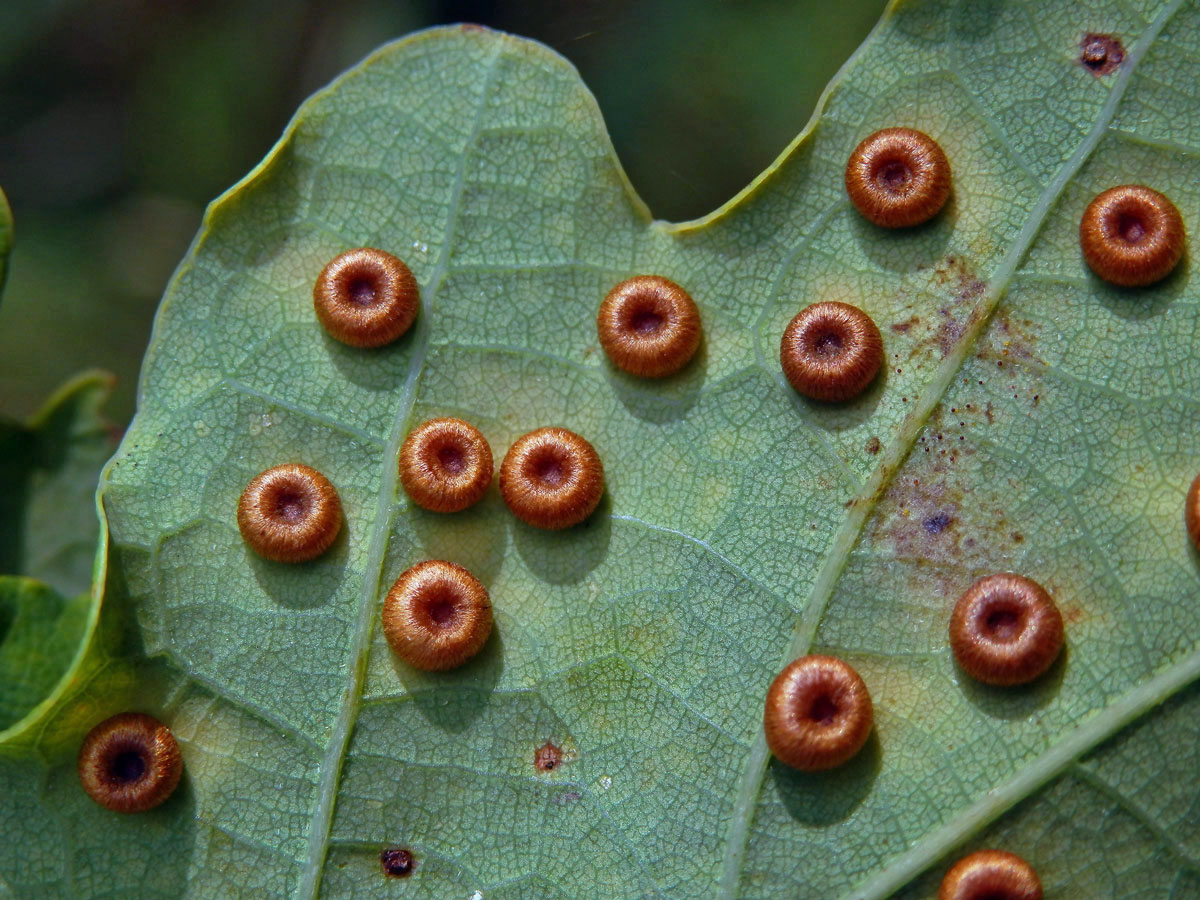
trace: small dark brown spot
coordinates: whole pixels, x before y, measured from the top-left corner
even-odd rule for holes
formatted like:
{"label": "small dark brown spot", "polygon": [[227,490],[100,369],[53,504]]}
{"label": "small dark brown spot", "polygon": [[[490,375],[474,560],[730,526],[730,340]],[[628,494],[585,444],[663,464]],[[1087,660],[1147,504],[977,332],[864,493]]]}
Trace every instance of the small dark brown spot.
{"label": "small dark brown spot", "polygon": [[415,859],[411,851],[398,847],[389,847],[380,852],[380,863],[385,875],[398,878],[410,876],[415,868]]}
{"label": "small dark brown spot", "polygon": [[1124,59],[1124,48],[1119,38],[1109,34],[1087,33],[1080,42],[1080,64],[1097,77],[1109,74],[1115,70]]}
{"label": "small dark brown spot", "polygon": [[544,745],[540,747],[535,751],[534,758],[534,766],[540,771],[551,771],[557,768],[561,764],[562,758],[562,752],[560,748],[548,740]]}
{"label": "small dark brown spot", "polygon": [[875,455],[879,453],[881,449],[881,444],[880,440],[877,436],[873,436],[866,441],[865,451],[871,455]]}

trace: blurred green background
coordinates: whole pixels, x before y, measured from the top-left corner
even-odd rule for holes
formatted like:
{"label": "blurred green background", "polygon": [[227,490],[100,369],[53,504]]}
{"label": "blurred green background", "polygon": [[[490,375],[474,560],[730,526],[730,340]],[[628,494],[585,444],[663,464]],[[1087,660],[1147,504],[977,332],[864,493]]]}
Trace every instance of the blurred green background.
{"label": "blurred green background", "polygon": [[837,3],[772,0],[498,0],[491,2],[436,2],[429,0],[72,0],[0,0],[0,181],[14,209],[16,240],[0,314],[0,415],[26,417],[64,379],[85,366],[105,367],[120,377],[110,415],[126,423],[134,410],[137,374],[159,297],[196,230],[205,204],[245,174],[270,148],[301,101],[379,44],[438,22],[474,21],[542,41],[572,60],[598,99],[624,167],[657,218],[694,219],[719,205],[751,181],[803,127],[827,81],[869,31],[883,9],[883,0],[841,0]]}

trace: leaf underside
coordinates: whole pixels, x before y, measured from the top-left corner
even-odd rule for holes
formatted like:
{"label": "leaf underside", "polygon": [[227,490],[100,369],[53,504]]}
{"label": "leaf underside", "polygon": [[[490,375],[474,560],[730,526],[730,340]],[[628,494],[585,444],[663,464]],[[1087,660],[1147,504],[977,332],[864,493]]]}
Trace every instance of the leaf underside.
{"label": "leaf underside", "polygon": [[[1168,194],[1200,233],[1199,9],[1196,4],[1077,3],[899,3],[830,86],[813,124],[749,190],[701,222],[654,223],[621,174],[594,102],[566,61],[538,45],[473,27],[428,31],[384,48],[305,105],[274,152],[213,207],[165,298],[144,367],[139,413],[100,489],[111,537],[104,616],[124,622],[122,651],[141,676],[127,702],[172,724],[188,773],[179,792],[156,812],[120,818],[85,797],[68,758],[49,753],[0,766],[0,831],[0,897],[575,898],[932,898],[944,867],[967,846],[1002,846],[1031,860],[1053,899],[1200,896],[1198,564],[1182,523],[1182,500],[1200,459],[1200,367],[1190,346],[1200,323],[1190,264],[1152,289],[1116,290],[1092,277],[1078,255],[1077,220],[1090,197],[1115,183],[1142,182]],[[524,431],[559,424],[588,437],[604,460],[607,496],[588,524],[560,533],[535,532],[510,516],[494,487],[475,509],[446,517],[415,509],[397,485],[397,448],[412,425],[435,415],[459,415],[481,428],[498,457]],[[1011,569],[1039,580],[1057,598],[1067,625],[1067,651],[1048,675],[1029,689],[984,689],[956,670],[945,639],[950,605],[976,576]],[[843,769],[804,776],[771,762],[761,739],[762,695],[783,662],[812,650],[844,656],[870,686],[878,722],[867,748]],[[419,674],[394,658],[377,628],[381,598],[400,571],[427,557],[463,563],[490,588],[497,631],[479,658],[452,673]],[[595,308],[614,282],[647,271],[676,279],[697,299],[705,326],[701,355],[677,377],[649,383],[615,372],[596,343]],[[927,227],[886,233],[864,222],[846,200],[841,169],[864,135],[893,124],[917,127],[942,143],[955,173],[951,205]],[[311,310],[312,279],[335,253],[365,244],[396,252],[417,274],[424,304],[413,332],[383,351],[359,351],[328,339]],[[864,308],[884,332],[887,369],[859,401],[828,407],[799,399],[778,372],[778,336],[802,305],[840,299]],[[233,515],[242,487],[263,468],[292,460],[315,466],[339,488],[345,532],[318,562],[289,567],[260,560],[242,544]],[[1126,56],[1115,72],[1097,76],[1077,61],[1085,32],[1118,35]],[[410,878],[385,878],[378,857],[385,846],[409,847],[417,861]],[[85,729],[103,691],[80,683],[73,717]],[[534,768],[534,751],[550,740],[565,757],[550,773]]]}

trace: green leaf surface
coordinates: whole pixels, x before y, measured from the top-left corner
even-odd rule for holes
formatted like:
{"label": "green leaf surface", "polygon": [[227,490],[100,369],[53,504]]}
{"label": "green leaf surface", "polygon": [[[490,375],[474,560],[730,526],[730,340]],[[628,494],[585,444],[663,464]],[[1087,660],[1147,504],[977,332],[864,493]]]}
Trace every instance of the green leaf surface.
{"label": "green leaf surface", "polygon": [[[1194,898],[1199,888],[1197,560],[1182,523],[1182,501],[1200,457],[1197,293],[1188,263],[1154,289],[1118,291],[1094,279],[1080,259],[1076,225],[1089,198],[1113,184],[1143,181],[1172,196],[1196,234],[1200,192],[1200,124],[1193,95],[1200,69],[1200,8],[1193,2],[1093,5],[968,1],[898,3],[832,84],[815,121],[764,176],[706,220],[677,226],[653,221],[624,180],[593,102],[568,64],[542,47],[473,27],[430,31],[384,48],[306,105],[270,157],[215,205],[165,298],[144,370],[140,410],[101,489],[113,540],[105,610],[141,675],[128,703],[168,720],[180,741],[188,774],[179,793],[155,812],[122,818],[95,807],[54,754],[0,768],[4,821],[23,812],[22,850],[0,849],[0,894],[31,897],[836,898],[933,897],[940,874],[964,845],[1006,846],[1036,865],[1052,898]],[[472,511],[443,517],[415,509],[398,486],[396,452],[414,423],[448,413],[480,426],[498,457],[521,432],[556,423],[588,437],[605,460],[607,496],[588,524],[560,533],[536,532],[513,519],[494,490]],[[955,670],[945,634],[951,604],[976,576],[1003,569],[1034,576],[1059,600],[1069,649],[1045,678],[1025,690],[983,689]],[[764,690],[784,662],[813,649],[845,657],[864,677],[876,706],[875,736],[847,767],[804,777],[770,760],[760,731]],[[419,674],[394,658],[377,628],[382,595],[401,570],[424,558],[448,558],[468,566],[492,591],[497,631],[480,657],[453,673]],[[595,308],[614,282],[644,271],[675,278],[697,298],[706,331],[701,356],[678,377],[649,383],[614,372],[596,343]],[[864,135],[891,124],[918,127],[939,139],[955,170],[952,205],[928,227],[879,232],[851,209],[841,179],[847,155]],[[311,311],[312,279],[335,253],[364,244],[391,250],[407,260],[422,285],[423,309],[411,334],[382,351],[353,350],[327,338]],[[884,331],[888,369],[859,401],[831,407],[800,400],[778,372],[778,337],[800,306],[832,298],[864,307]],[[241,488],[263,468],[298,459],[323,471],[341,492],[346,529],[324,558],[298,567],[265,563],[243,545],[233,515]],[[1077,62],[1085,31],[1119,35],[1126,55],[1118,70],[1099,77]],[[384,878],[378,852],[408,846],[418,862],[409,879]],[[534,768],[534,750],[549,740],[565,751],[551,773]]]}
{"label": "green leaf surface", "polygon": [[28,423],[0,422],[0,573],[25,575],[46,582],[63,595],[70,596],[90,591],[100,530],[94,493],[102,468],[116,447],[116,438],[102,411],[113,390],[116,379],[109,373],[89,370],[62,386]]}
{"label": "green leaf surface", "polygon": [[19,721],[49,694],[61,679],[79,647],[91,609],[91,597],[85,594],[68,602],[47,585],[32,579],[0,575],[0,733]]}

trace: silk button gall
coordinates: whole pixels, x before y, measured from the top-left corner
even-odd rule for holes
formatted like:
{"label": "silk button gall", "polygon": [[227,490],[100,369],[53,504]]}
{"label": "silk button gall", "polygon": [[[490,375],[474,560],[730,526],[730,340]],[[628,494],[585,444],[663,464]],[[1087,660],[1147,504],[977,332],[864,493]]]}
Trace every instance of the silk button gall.
{"label": "silk button gall", "polygon": [[828,301],[809,305],[792,319],[782,336],[780,353],[781,365],[786,378],[795,390],[811,399],[828,402],[841,402],[852,399],[862,393],[877,375],[883,360],[883,346],[881,334],[872,319],[860,309],[842,302]]}
{"label": "silk button gall", "polygon": [[950,196],[951,174],[948,160],[938,143],[922,132],[907,128],[887,128],[871,134],[858,145],[849,158],[845,172],[846,189],[853,204],[864,217],[876,225],[889,228],[909,227],[925,223],[941,211]]}
{"label": "silk button gall", "polygon": [[78,756],[78,773],[84,790],[97,803],[109,810],[123,813],[142,812],[160,805],[170,797],[180,781],[183,765],[178,745],[171,732],[163,723],[148,715],[130,712],[116,715],[96,725],[85,737]]}
{"label": "silk button gall", "polygon": [[401,448],[399,467],[401,483],[413,502],[425,509],[442,513],[458,512],[475,504],[482,498],[491,482],[493,474],[493,460],[490,446],[480,431],[465,421],[455,418],[437,418],[424,423],[410,433]]}
{"label": "silk button gall", "polygon": [[699,310],[690,295],[677,284],[661,276],[643,275],[623,281],[612,289],[601,304],[597,322],[599,341],[615,366],[634,375],[650,378],[661,378],[678,372],[691,360],[699,346],[701,335]]}
{"label": "silk button gall", "polygon": [[938,900],[1043,900],[1042,886],[1034,869],[1020,856],[1000,850],[983,850],[971,854],[959,860],[944,876],[939,889]]}
{"label": "silk button gall", "polygon": [[342,343],[361,348],[375,348],[391,343],[408,331],[416,317],[419,306],[419,288],[411,271],[401,260],[384,251],[373,248],[358,248],[340,254],[327,264],[314,283],[313,298],[317,318],[331,336]]}
{"label": "silk button gall", "polygon": [[1191,484],[1185,500],[1185,524],[1193,545],[1200,551],[1200,475],[1198,475]]}
{"label": "silk button gall", "polygon": [[295,563],[311,560],[325,552],[337,537],[342,524],[342,508],[336,489],[320,472],[304,464],[290,463],[267,469],[249,483],[241,496],[237,511],[238,526],[245,542],[259,555],[276,562]]}
{"label": "silk button gall", "polygon": [[1049,594],[1036,582],[1017,574],[1001,573],[980,578],[958,600],[952,614],[949,628],[950,644],[959,665],[972,677],[987,684],[1001,686],[1019,685],[1033,681],[1049,669],[1061,651],[1064,638],[1063,622],[1060,612]]}
{"label": "silk button gall", "polygon": [[383,631],[388,643],[397,654],[415,668],[428,671],[448,670],[461,666],[477,654],[486,643],[493,626],[492,606],[486,588],[464,567],[442,560],[431,560],[414,565],[398,577],[385,598],[382,614]]}
{"label": "silk button gall", "polygon": [[597,508],[604,489],[604,475],[600,458],[591,444],[579,435],[564,428],[545,427],[526,434],[513,443],[501,464],[499,478],[500,490],[507,506],[518,518],[532,526],[549,530],[565,529],[584,521]]}
{"label": "silk button gall", "polygon": [[1097,276],[1111,283],[1125,287],[1147,286],[1161,280],[1171,273],[1182,257],[1185,245],[1185,228],[1179,211],[1167,197],[1151,188],[1140,185],[1122,185],[1102,192],[1087,206],[1080,223],[1080,242],[1084,259]]}
{"label": "silk button gall", "polygon": [[811,655],[793,661],[775,678],[767,693],[764,715],[764,729],[769,750],[783,763],[799,770],[813,772],[840,766],[856,755],[866,742],[873,727],[873,708],[868,690],[857,672],[842,660],[829,656]]}

